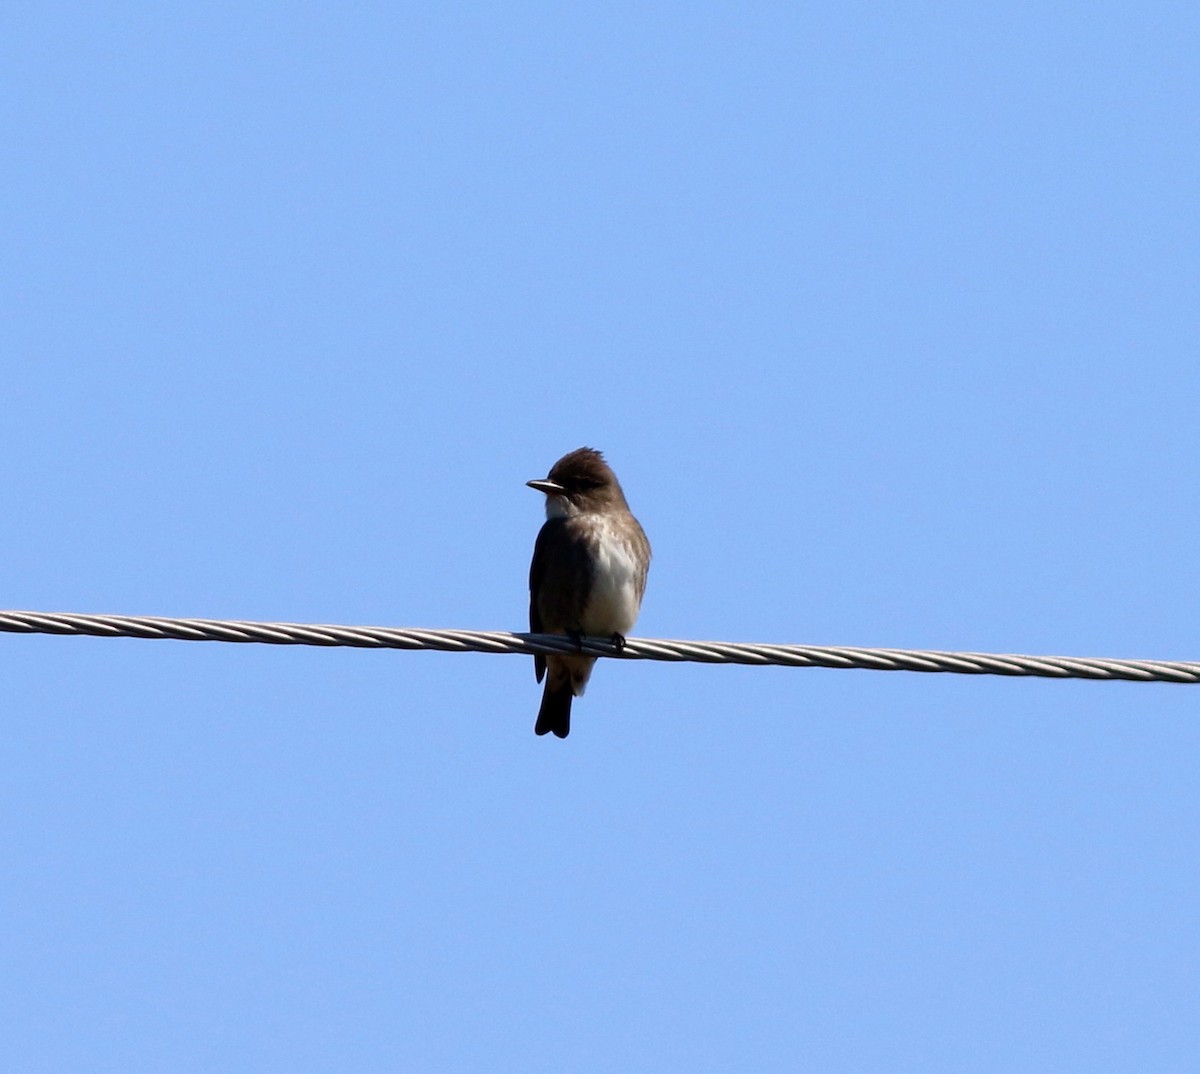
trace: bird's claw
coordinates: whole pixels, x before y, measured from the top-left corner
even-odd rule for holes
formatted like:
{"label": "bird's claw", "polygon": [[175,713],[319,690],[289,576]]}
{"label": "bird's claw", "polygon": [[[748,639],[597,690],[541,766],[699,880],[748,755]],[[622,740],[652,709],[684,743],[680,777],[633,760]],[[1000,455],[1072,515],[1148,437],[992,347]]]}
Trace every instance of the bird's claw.
{"label": "bird's claw", "polygon": [[[622,634],[614,632],[609,636],[609,640],[617,653],[623,652],[626,646],[626,638]],[[566,635],[579,651],[582,651],[584,635],[581,630],[569,630],[564,631]]]}

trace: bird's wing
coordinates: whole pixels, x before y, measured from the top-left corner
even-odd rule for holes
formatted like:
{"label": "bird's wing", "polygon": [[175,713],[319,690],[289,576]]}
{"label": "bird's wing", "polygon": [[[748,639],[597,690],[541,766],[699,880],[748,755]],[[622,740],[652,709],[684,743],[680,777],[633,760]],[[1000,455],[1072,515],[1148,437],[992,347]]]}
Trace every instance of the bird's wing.
{"label": "bird's wing", "polygon": [[[530,568],[530,631],[536,633],[561,633],[578,630],[591,588],[594,569],[594,556],[585,528],[576,519],[557,518],[546,521],[538,535]],[[545,655],[535,655],[535,669],[538,682],[542,679],[545,669]]]}
{"label": "bird's wing", "polygon": [[[531,633],[543,633],[542,621],[538,606],[537,596],[541,579],[544,574],[543,529],[536,541],[529,577],[530,599],[529,621]],[[534,656],[536,681],[540,683],[544,676],[546,668],[545,655],[537,652]]]}
{"label": "bird's wing", "polygon": [[637,603],[640,606],[644,596],[647,581],[648,571],[652,555],[652,549],[643,529],[636,519],[630,516],[635,528],[634,541],[636,554],[640,567],[635,583]]}

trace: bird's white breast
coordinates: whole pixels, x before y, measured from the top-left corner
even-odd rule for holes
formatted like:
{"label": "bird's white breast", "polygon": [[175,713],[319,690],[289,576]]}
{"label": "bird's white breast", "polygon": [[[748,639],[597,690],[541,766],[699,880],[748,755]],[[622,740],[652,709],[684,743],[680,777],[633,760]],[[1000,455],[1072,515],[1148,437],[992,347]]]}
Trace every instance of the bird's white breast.
{"label": "bird's white breast", "polygon": [[604,519],[596,522],[596,556],[593,583],[581,625],[585,635],[605,636],[617,633],[624,635],[631,631],[636,621],[639,609],[638,586],[639,569],[631,547]]}

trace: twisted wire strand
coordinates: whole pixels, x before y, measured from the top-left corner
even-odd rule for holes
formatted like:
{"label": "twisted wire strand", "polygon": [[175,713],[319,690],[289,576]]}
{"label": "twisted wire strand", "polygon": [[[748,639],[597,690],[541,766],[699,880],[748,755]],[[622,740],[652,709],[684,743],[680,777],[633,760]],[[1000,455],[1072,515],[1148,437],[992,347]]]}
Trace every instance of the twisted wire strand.
{"label": "twisted wire strand", "polygon": [[1200,662],[1046,656],[922,650],[629,638],[621,650],[608,639],[585,638],[578,644],[565,636],[489,631],[381,627],[19,611],[0,611],[0,632],[300,645],[521,654],[577,652],[599,657],[762,666],[813,667],[1084,679],[1200,683]]}

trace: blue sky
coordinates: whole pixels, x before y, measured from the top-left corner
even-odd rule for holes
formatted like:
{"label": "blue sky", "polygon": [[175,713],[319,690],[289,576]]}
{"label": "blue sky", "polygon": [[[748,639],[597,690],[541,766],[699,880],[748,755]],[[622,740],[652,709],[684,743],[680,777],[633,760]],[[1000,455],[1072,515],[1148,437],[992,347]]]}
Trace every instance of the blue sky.
{"label": "blue sky", "polygon": [[[3,606],[49,610],[502,629],[525,627],[527,566],[542,504],[522,483],[583,443],[605,449],[656,549],[638,635],[1198,660],[1197,440],[1200,237],[1199,15],[1184,4],[291,5],[234,5],[26,4],[2,20],[0,341],[5,359]],[[1199,1063],[1200,691],[1181,686],[601,662],[566,743],[532,735],[539,694],[529,658],[2,636],[5,747],[0,753],[2,1066],[33,1071],[1194,1071]]]}

